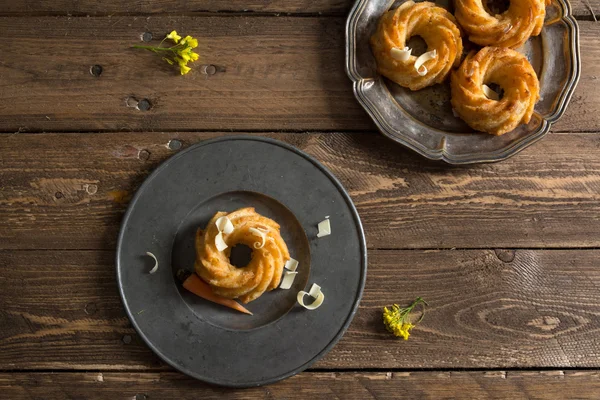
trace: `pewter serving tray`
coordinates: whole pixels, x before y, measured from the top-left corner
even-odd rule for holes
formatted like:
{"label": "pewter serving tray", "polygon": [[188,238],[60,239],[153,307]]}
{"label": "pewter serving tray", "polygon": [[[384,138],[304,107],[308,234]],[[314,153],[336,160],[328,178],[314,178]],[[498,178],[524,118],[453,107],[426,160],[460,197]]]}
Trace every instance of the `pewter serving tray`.
{"label": "pewter serving tray", "polygon": [[[494,136],[472,130],[461,120],[453,115],[450,104],[450,88],[448,82],[413,92],[394,83],[379,75],[376,70],[376,63],[371,51],[369,41],[382,14],[389,9],[396,7],[404,1],[368,0],[358,0],[351,11],[346,24],[346,71],[353,83],[355,96],[371,117],[384,135],[430,159],[443,160],[451,164],[463,164],[500,161],[510,157],[543,137],[563,114],[579,79],[580,71],[579,32],[577,23],[571,13],[570,4],[565,0],[554,0],[546,9],[545,25],[540,35],[529,40],[519,51],[526,55],[537,73],[540,83],[540,100],[536,105],[534,114],[529,124],[521,125],[514,130],[501,136]],[[435,3],[452,11],[446,0]]]}

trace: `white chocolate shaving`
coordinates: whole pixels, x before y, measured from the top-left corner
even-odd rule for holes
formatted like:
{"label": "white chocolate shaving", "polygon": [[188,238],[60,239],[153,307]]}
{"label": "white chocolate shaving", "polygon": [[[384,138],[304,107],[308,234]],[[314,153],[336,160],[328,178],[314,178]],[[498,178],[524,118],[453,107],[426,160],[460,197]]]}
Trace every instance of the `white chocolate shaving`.
{"label": "white chocolate shaving", "polygon": [[308,294],[312,297],[316,299],[321,291],[321,287],[319,285],[315,284],[313,284]]}
{"label": "white chocolate shaving", "polygon": [[437,57],[437,52],[434,48],[434,50],[424,53],[415,60],[414,67],[415,69],[420,76],[425,76],[428,72],[428,70],[423,64],[428,61]]}
{"label": "white chocolate shaving", "polygon": [[215,237],[215,245],[218,251],[222,251],[226,249],[228,246],[225,242],[223,238],[223,232],[219,232]]}
{"label": "white chocolate shaving", "polygon": [[229,234],[233,232],[234,228],[234,227],[230,219],[226,216],[222,216],[216,220],[215,224],[219,232],[221,232],[225,234]]}
{"label": "white chocolate shaving", "polygon": [[[323,302],[325,297],[321,290],[320,285],[313,284],[309,292],[308,293],[304,291],[299,291],[297,298],[298,303],[305,308],[309,310],[314,310],[321,306]],[[308,305],[304,303],[304,296],[308,295],[315,298],[314,302]]]}
{"label": "white chocolate shaving", "polygon": [[412,50],[408,47],[403,47],[405,48],[401,49],[397,47],[393,47],[390,51],[390,53],[391,57],[399,61],[405,62],[410,58]]}
{"label": "white chocolate shaving", "polygon": [[299,264],[300,263],[296,260],[292,258],[288,259],[284,265],[284,268],[290,271],[296,271]]}
{"label": "white chocolate shaving", "polygon": [[282,281],[280,285],[280,289],[286,289],[284,290],[290,289],[298,272],[286,271],[284,271],[284,273]]}
{"label": "white chocolate shaving", "polygon": [[500,98],[499,94],[486,85],[484,83],[482,86],[483,92],[488,99],[497,101],[501,99]]}
{"label": "white chocolate shaving", "polygon": [[330,221],[329,219],[325,219],[318,224],[318,232],[317,237],[321,237],[330,235],[331,233],[331,228]]}
{"label": "white chocolate shaving", "polygon": [[249,231],[254,234],[260,237],[261,238],[261,242],[255,242],[254,244],[254,248],[257,249],[264,247],[266,240],[266,234],[267,232],[261,229],[257,228],[249,228]]}
{"label": "white chocolate shaving", "polygon": [[150,252],[146,252],[146,254],[154,259],[155,263],[154,267],[149,271],[150,274],[154,274],[158,269],[159,264],[157,258],[154,254]]}

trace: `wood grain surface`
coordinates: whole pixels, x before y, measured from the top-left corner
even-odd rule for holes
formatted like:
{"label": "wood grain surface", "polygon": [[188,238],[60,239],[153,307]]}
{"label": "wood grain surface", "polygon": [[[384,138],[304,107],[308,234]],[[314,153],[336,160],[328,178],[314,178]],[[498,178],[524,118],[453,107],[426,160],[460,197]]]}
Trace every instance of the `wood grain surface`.
{"label": "wood grain surface", "polygon": [[[64,399],[322,399],[597,399],[600,392],[600,272],[598,261],[600,254],[600,90],[600,24],[593,21],[600,12],[600,0],[573,0],[571,4],[581,30],[582,75],[567,112],[544,140],[503,163],[456,168],[424,159],[382,137],[356,101],[344,69],[344,26],[353,0],[228,0],[134,0],[130,1],[0,0],[0,295],[0,397],[13,400]],[[323,162],[346,186],[361,215],[369,246],[369,271],[363,300],[347,333],[328,355],[307,372],[267,387],[235,391],[209,386],[174,371],[151,352],[129,322],[118,295],[113,254],[121,218],[133,194],[150,172],[167,158],[203,140],[234,134],[269,136],[294,145]],[[130,48],[136,44],[155,44],[171,29],[199,37],[201,58],[184,78],[151,53]],[[408,303],[419,295],[429,302],[425,318],[406,342],[386,333],[381,321],[382,306]]]}
{"label": "wood grain surface", "polygon": [[[344,17],[257,17],[241,16],[154,17],[117,16],[113,17],[0,17],[1,42],[0,85],[0,132],[76,131],[243,130],[357,130],[374,129],[374,125],[353,96],[351,85],[344,71]],[[581,20],[582,77],[566,114],[554,127],[555,131],[597,131],[598,113],[589,111],[600,109],[600,96],[597,82],[600,75],[600,41],[600,24]],[[141,39],[142,33],[151,32],[159,39],[173,28],[199,38],[201,59],[195,65],[194,71],[184,77],[154,54],[130,48],[136,44],[144,44]],[[91,75],[90,68],[100,64],[103,72],[98,76]]]}
{"label": "wood grain surface", "polygon": [[177,373],[166,372],[158,373],[120,373],[108,372],[66,373],[0,373],[0,391],[13,400],[62,400],[66,398],[97,400],[111,399],[120,400],[145,400],[156,399],[167,400],[196,399],[213,400],[225,398],[245,400],[268,399],[341,399],[345,400],[428,399],[466,399],[473,400],[486,399],[537,400],[570,398],[595,400],[600,390],[600,371],[563,371],[559,370],[518,372],[509,371],[441,372],[416,372],[324,373],[307,372],[270,386],[258,388],[230,390],[206,385]]}
{"label": "wood grain surface", "polygon": [[[315,364],[316,369],[370,369],[531,368],[563,368],[600,367],[598,339],[600,332],[600,269],[596,268],[600,250],[450,250],[440,251],[392,250],[372,250],[369,254],[369,269],[365,291],[358,313],[343,338],[324,359]],[[111,251],[0,251],[0,310],[0,365],[6,370],[169,370],[147,347],[129,324],[119,298],[115,280],[114,255]],[[420,295],[430,302],[425,317],[407,342],[396,338],[383,329],[381,307],[395,303],[407,304]],[[151,315],[153,309],[146,309],[140,317]]]}
{"label": "wood grain surface", "polygon": [[[290,143],[316,157],[338,177],[350,193],[362,219],[369,248],[477,248],[600,247],[600,160],[598,156],[600,136],[596,134],[552,134],[515,157],[501,163],[458,168],[428,161],[373,132],[360,134],[271,134],[267,135]],[[162,161],[176,153],[168,147],[184,147],[224,133],[116,133],[112,134],[15,134],[0,136],[0,183],[0,221],[0,249],[114,249],[120,222],[129,200],[146,176]]]}
{"label": "wood grain surface", "polygon": [[[253,13],[281,13],[304,14],[346,14],[355,2],[355,0],[322,0],[318,1],[302,0],[271,0],[267,1],[253,0],[231,0],[227,1],[211,0],[189,0],[184,2],[175,0],[133,0],[129,1],[107,0],[100,2],[89,0],[72,1],[68,0],[54,0],[50,1],[30,0],[13,1],[9,0],[0,0],[0,15],[128,15],[203,13],[209,12],[218,13],[230,13],[234,12]],[[592,9],[600,19],[600,0],[572,0],[573,15],[592,18]]]}

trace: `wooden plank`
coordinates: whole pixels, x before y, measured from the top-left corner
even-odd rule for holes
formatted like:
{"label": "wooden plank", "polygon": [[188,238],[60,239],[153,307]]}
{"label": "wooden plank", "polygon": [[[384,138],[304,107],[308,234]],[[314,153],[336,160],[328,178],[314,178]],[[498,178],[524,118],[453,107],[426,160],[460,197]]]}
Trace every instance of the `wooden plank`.
{"label": "wooden plank", "polygon": [[[20,17],[0,18],[0,29],[4,34],[0,49],[3,56],[0,66],[0,99],[0,132],[82,131],[233,130],[371,130],[375,126],[354,98],[350,82],[344,71],[344,17],[315,18],[267,17],[145,17],[123,16],[85,18],[57,17],[24,18]],[[583,76],[568,111],[556,127],[556,131],[588,131],[597,129],[597,113],[589,111],[600,109],[600,96],[595,84],[600,72],[600,25],[590,21],[581,21]],[[144,44],[140,37],[145,32],[152,32],[158,39],[172,28],[199,37],[201,58],[192,74],[182,77],[155,54],[130,48],[136,44]],[[98,78],[89,72],[93,65],[102,65],[102,73]]]}
{"label": "wooden plank", "polygon": [[270,386],[245,389],[229,389],[210,386],[175,372],[149,373],[121,373],[99,372],[63,373],[0,373],[0,387],[4,395],[13,400],[30,400],[41,398],[48,400],[71,398],[92,400],[117,399],[149,399],[178,400],[183,398],[222,399],[304,399],[308,398],[360,400],[411,399],[467,399],[471,400],[506,399],[518,400],[583,399],[595,400],[600,390],[600,371],[568,371],[551,371],[437,372],[347,372],[337,373],[307,372]]}
{"label": "wooden plank", "polygon": [[355,0],[324,0],[320,1],[300,0],[272,0],[268,1],[252,0],[230,0],[225,2],[217,0],[192,0],[184,2],[173,0],[134,0],[124,3],[117,0],[106,0],[102,6],[90,0],[86,0],[73,2],[68,0],[41,1],[35,0],[25,0],[17,4],[8,0],[1,0],[0,5],[0,11],[1,15],[84,15],[100,16],[109,15],[130,15],[165,14],[215,13],[288,13],[299,14],[335,13],[339,14],[348,12]]}
{"label": "wooden plank", "polygon": [[114,268],[114,255],[110,252],[58,252],[28,251],[24,252],[0,252],[0,302],[2,309],[0,316],[0,347],[4,349],[4,355],[0,357],[3,369],[41,369],[45,368],[60,369],[81,368],[84,364],[89,369],[160,369],[164,364],[144,345],[127,319],[118,294]]}
{"label": "wooden plank", "polygon": [[[315,368],[332,369],[376,368],[380,369],[445,368],[563,368],[600,367],[600,317],[600,271],[597,267],[600,250],[519,250],[515,252],[486,250],[425,251],[371,250],[369,254],[369,270],[364,296],[357,314],[345,336],[324,359],[315,364]],[[146,347],[127,321],[117,293],[112,252],[82,251],[2,251],[0,257],[0,365],[11,370],[69,369],[80,370],[167,370],[166,366]],[[381,318],[382,307],[395,303],[406,304],[421,295],[430,303],[426,316],[407,341],[395,338],[384,329]]]}
{"label": "wooden plank", "polygon": [[[118,18],[63,18],[37,18],[34,30],[31,18],[0,18],[0,30],[6,33],[0,47],[3,57],[0,74],[3,84],[0,88],[0,131],[105,130],[286,129],[338,129],[351,126],[355,129],[371,128],[371,123],[354,98],[350,82],[343,70],[343,18],[196,17]],[[160,37],[174,28],[200,38],[199,52],[202,56],[194,72],[184,77],[154,54],[130,47],[141,43],[140,34],[149,31]],[[146,112],[128,105],[128,98],[149,101],[152,107]],[[97,64],[104,68],[99,78],[90,74],[90,67]],[[202,65],[217,65],[215,74],[202,73]]]}
{"label": "wooden plank", "polygon": [[[272,134],[268,136],[286,141],[316,157],[332,171],[349,191],[363,220],[369,248],[455,248],[600,247],[600,165],[597,134],[552,134],[517,156],[501,163],[458,168],[428,161],[374,133],[360,134]],[[71,134],[5,135],[0,142],[0,222],[0,249],[114,249],[120,221],[129,199],[150,171],[176,151],[168,149],[169,140],[180,140],[182,148],[223,133],[125,133],[121,134]]]}
{"label": "wooden plank", "polygon": [[[346,14],[355,2],[355,0],[323,0],[319,1],[301,0],[273,0],[269,1],[251,0],[230,0],[226,2],[215,0],[191,0],[184,2],[173,0],[156,0],[152,1],[136,0],[125,2],[117,0],[107,0],[101,3],[90,0],[83,0],[75,2],[68,0],[41,1],[37,0],[24,0],[20,1],[0,0],[0,15],[89,15],[96,16],[107,15],[172,14],[219,12],[279,13],[308,14],[316,13],[323,14]],[[573,15],[591,18],[593,9],[597,14],[600,10],[600,0],[572,0]]]}

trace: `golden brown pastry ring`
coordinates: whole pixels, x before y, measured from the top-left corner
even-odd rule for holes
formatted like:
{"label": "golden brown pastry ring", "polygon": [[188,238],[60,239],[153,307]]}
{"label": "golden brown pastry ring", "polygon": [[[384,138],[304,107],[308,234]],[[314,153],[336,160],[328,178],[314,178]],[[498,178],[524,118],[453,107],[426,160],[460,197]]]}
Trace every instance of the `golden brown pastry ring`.
{"label": "golden brown pastry ring", "polygon": [[[281,279],[284,263],[291,258],[287,246],[280,234],[280,227],[276,222],[257,213],[254,208],[243,208],[228,214],[224,212],[219,212],[214,215],[203,232],[198,230],[196,236],[196,258],[195,269],[198,275],[209,284],[216,294],[230,298],[238,298],[245,304],[261,296],[264,292],[277,288]],[[238,243],[244,244],[253,249],[252,258],[247,266],[239,268],[229,262],[230,249]],[[233,224],[234,230],[228,234],[223,234],[224,241],[229,247],[220,252],[215,245],[215,237],[220,233],[215,223],[221,216],[227,216]],[[257,243],[261,243],[261,238],[250,229],[257,228],[266,232],[264,246],[258,248]]]}
{"label": "golden brown pastry ring", "polygon": [[[453,66],[459,66],[463,48],[461,34],[455,19],[448,11],[430,2],[415,3],[408,0],[395,10],[387,11],[380,19],[377,30],[371,38],[371,47],[377,63],[378,72],[382,75],[402,86],[415,91],[431,85],[442,82],[447,76]],[[408,41],[413,36],[421,36],[427,44],[427,52],[436,50],[437,54],[436,58],[426,61],[424,65],[427,69],[427,73],[422,77],[414,67],[417,57],[413,55],[406,61],[400,61],[392,56],[392,48],[403,49]]]}
{"label": "golden brown pastry ring", "polygon": [[550,4],[550,0],[511,0],[509,8],[500,15],[492,15],[485,9],[483,0],[455,0],[455,16],[459,24],[469,35],[469,40],[482,46],[489,46],[517,48],[524,44],[529,37],[539,35],[544,24],[545,12],[545,6]]}
{"label": "golden brown pastry ring", "polygon": [[[501,135],[512,130],[521,123],[528,123],[532,116],[535,104],[539,98],[539,81],[533,68],[525,56],[510,48],[486,47],[477,52],[473,52],[469,54],[458,69],[451,74],[451,103],[454,110],[466,123],[474,129],[496,135]],[[482,84],[495,83],[503,88],[504,94],[500,100],[491,100],[484,94]]]}

